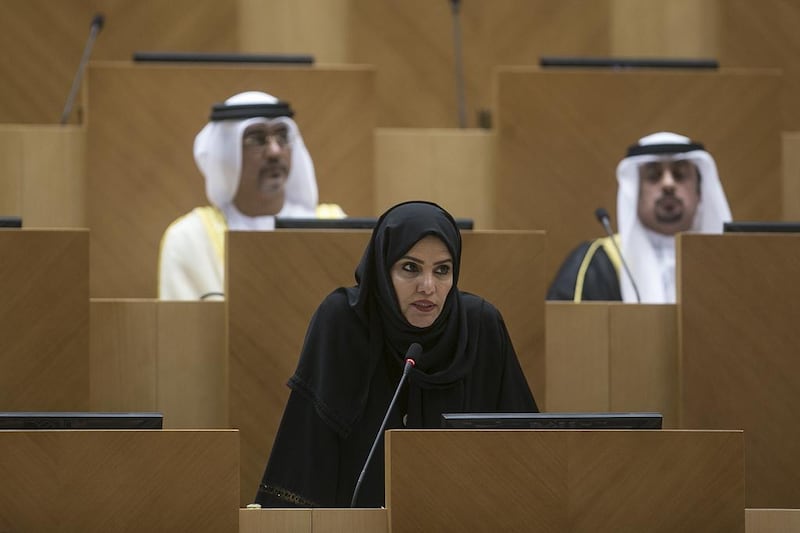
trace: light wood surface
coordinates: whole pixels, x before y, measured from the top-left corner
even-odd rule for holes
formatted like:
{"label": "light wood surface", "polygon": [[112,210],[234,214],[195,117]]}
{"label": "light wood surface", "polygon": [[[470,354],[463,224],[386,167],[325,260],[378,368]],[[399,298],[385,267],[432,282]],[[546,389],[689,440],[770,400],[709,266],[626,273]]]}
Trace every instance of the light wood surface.
{"label": "light wood surface", "polygon": [[277,531],[284,533],[388,533],[387,509],[334,509],[316,508],[314,509],[241,509],[239,533],[269,533]]}
{"label": "light wood surface", "polygon": [[98,411],[157,411],[164,414],[164,425],[168,428],[227,428],[227,360],[224,304],[220,302],[166,302],[155,300],[92,300],[90,304],[91,316],[91,409]]}
{"label": "light wood surface", "polygon": [[92,232],[91,265],[91,296],[97,298],[143,298],[156,296],[157,260],[160,238],[170,222],[199,205],[207,205],[204,182],[193,160],[192,149],[195,136],[206,123],[211,105],[244,90],[263,90],[289,101],[297,113],[295,117],[315,164],[320,201],[337,203],[350,215],[373,215],[373,136],[374,122],[373,73],[368,67],[306,68],[175,66],[147,66],[121,62],[98,62],[89,67],[87,80],[92,107],[87,126],[88,158],[88,219]]}
{"label": "light wood surface", "polygon": [[[230,370],[230,425],[241,430],[243,505],[251,502],[264,469],[288,395],[287,380],[294,372],[309,319],[323,298],[338,286],[354,286],[353,273],[369,238],[369,231],[308,231],[285,230],[272,232],[229,232],[228,237],[228,280],[227,293]],[[544,236],[538,232],[487,232],[464,232],[460,288],[481,295],[493,303],[503,315],[524,372],[536,397],[544,398],[544,280],[543,276]]]}
{"label": "light wood surface", "polygon": [[686,428],[735,428],[745,430],[747,508],[800,508],[800,455],[796,452],[800,436],[795,405],[800,383],[800,363],[797,357],[800,334],[797,325],[796,303],[800,298],[800,287],[795,280],[800,267],[800,236],[738,234],[717,236],[681,235],[678,242],[679,302],[679,326],[681,333],[681,425]]}
{"label": "light wood surface", "polygon": [[746,509],[745,514],[746,533],[788,533],[800,531],[800,509]]}
{"label": "light wood surface", "polygon": [[612,226],[616,227],[616,167],[628,147],[646,134],[665,130],[680,133],[702,142],[715,158],[734,219],[781,219],[781,138],[780,99],[781,75],[776,71],[679,72],[575,70],[546,71],[522,68],[500,69],[497,79],[498,122],[495,184],[496,220],[497,228],[544,229],[548,235],[548,283],[563,260],[578,243],[604,234],[593,214],[597,207],[605,207],[612,215]]}
{"label": "light wood surface", "polygon": [[666,431],[544,431],[394,430],[386,433],[387,503],[391,532],[422,531],[509,531],[576,532],[631,531],[744,531],[744,444],[742,432]]}
{"label": "light wood surface", "polygon": [[61,126],[13,124],[0,124],[0,213],[6,215],[20,215],[26,228],[86,227],[85,190],[85,130],[78,126]]}
{"label": "light wood surface", "polygon": [[543,407],[548,411],[626,412],[635,411],[662,412],[664,428],[678,428],[678,346],[676,305],[628,305],[620,303],[586,302],[578,304],[565,302],[546,302],[546,400]]}
{"label": "light wood surface", "polygon": [[381,212],[402,201],[420,199],[430,200],[440,204],[457,217],[473,218],[476,229],[487,229],[493,227],[492,215],[494,210],[492,181],[494,169],[495,136],[491,131],[478,129],[425,129],[405,128],[401,129],[379,128],[375,134],[375,188],[376,212]]}
{"label": "light wood surface", "polygon": [[87,230],[45,230],[5,229],[0,231],[0,283],[2,295],[0,302],[0,395],[0,411],[87,410],[89,403],[89,343],[88,272],[89,236]]}
{"label": "light wood surface", "polygon": [[0,469],[3,473],[0,485],[0,523],[10,531],[174,531],[237,532],[238,519],[238,433],[234,431],[143,431],[37,430],[37,431],[0,431]]}
{"label": "light wood surface", "polygon": [[784,131],[782,135],[782,183],[783,187],[782,196],[782,210],[784,220],[800,220],[800,132],[795,131],[789,132]]}

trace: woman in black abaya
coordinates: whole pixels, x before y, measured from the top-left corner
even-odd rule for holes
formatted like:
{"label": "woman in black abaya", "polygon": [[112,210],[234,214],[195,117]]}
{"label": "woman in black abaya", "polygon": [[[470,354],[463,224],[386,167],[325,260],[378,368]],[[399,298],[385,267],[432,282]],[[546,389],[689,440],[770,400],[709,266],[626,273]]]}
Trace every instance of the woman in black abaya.
{"label": "woman in black abaya", "polygon": [[[488,301],[457,289],[461,254],[461,236],[452,216],[436,204],[425,202],[405,202],[390,209],[380,217],[356,272],[356,287],[339,288],[325,298],[311,319],[296,372],[289,381],[291,392],[255,502],[265,507],[349,507],[357,480],[401,376],[406,352],[412,343],[419,343],[423,350],[408,378],[388,419],[387,428],[439,428],[441,412],[534,412],[537,408],[499,311]],[[382,452],[376,454],[369,465],[356,504],[359,508],[384,506],[384,469]]]}

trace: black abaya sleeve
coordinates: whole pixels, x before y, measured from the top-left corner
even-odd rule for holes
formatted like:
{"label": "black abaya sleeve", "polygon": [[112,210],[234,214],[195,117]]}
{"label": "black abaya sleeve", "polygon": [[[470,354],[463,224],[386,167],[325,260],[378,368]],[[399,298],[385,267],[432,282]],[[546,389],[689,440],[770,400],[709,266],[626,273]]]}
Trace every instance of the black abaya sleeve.
{"label": "black abaya sleeve", "polygon": [[337,435],[317,414],[312,402],[300,393],[291,391],[262,481],[259,486],[255,501],[263,507],[334,507],[336,502],[338,472],[339,440]]}

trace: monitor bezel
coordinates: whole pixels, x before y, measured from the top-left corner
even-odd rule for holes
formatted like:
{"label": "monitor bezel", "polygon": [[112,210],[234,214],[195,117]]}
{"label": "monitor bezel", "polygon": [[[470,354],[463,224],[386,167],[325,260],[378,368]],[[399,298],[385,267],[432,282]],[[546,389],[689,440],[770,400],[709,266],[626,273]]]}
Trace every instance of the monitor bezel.
{"label": "monitor bezel", "polygon": [[644,429],[659,430],[663,428],[663,414],[655,412],[556,412],[544,413],[473,412],[469,413],[441,413],[441,428],[450,429],[543,429],[588,430],[639,430]]}

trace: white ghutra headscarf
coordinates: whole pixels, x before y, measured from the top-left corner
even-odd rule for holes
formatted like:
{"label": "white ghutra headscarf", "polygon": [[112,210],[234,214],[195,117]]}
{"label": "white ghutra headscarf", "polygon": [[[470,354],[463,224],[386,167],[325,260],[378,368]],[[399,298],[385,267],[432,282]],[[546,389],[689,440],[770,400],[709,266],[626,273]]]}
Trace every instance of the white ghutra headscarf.
{"label": "white ghutra headscarf", "polygon": [[[628,156],[621,161],[617,168],[618,189],[617,204],[617,216],[621,250],[637,286],[642,303],[674,303],[676,299],[674,272],[674,236],[660,235],[644,227],[637,215],[640,182],[639,167],[644,163],[663,160],[666,155],[673,160],[688,160],[695,164],[700,173],[700,199],[691,228],[691,232],[706,233],[722,233],[723,223],[731,220],[731,214],[714,160],[701,144],[692,142],[688,137],[668,132],[659,132],[642,138],[628,150]],[[619,272],[623,301],[637,303],[636,292],[630,278],[624,271]]]}
{"label": "white ghutra headscarf", "polygon": [[274,229],[274,216],[249,217],[239,212],[232,203],[239,186],[242,163],[242,140],[245,129],[251,125],[259,123],[265,124],[284,123],[288,127],[291,150],[291,167],[288,175],[284,207],[278,215],[299,216],[314,216],[318,200],[318,190],[313,163],[297,126],[291,117],[293,113],[289,105],[266,93],[253,91],[233,95],[222,104],[214,105],[209,123],[196,136],[194,144],[194,158],[199,169],[205,178],[206,194],[210,203],[221,210],[225,215],[230,229]]}

